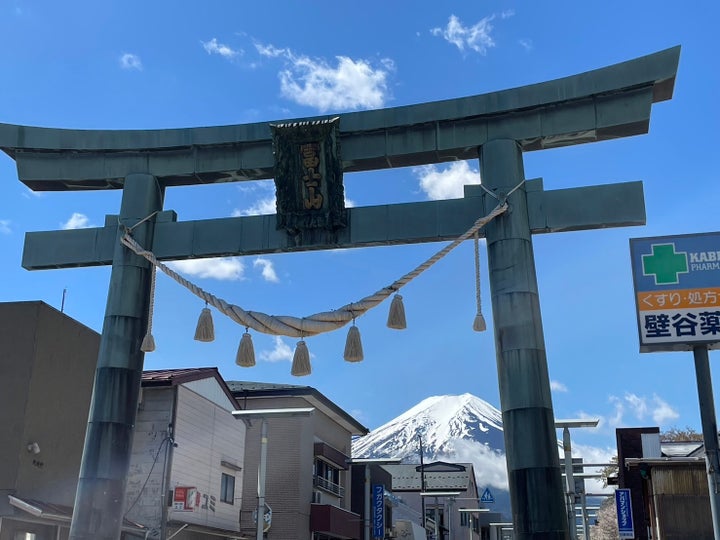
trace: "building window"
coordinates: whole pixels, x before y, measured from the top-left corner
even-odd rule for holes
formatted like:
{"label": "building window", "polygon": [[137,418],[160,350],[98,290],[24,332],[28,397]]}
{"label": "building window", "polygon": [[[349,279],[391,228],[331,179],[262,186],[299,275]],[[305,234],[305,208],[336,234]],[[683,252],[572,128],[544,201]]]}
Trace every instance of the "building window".
{"label": "building window", "polygon": [[314,485],[337,496],[342,497],[344,496],[344,489],[340,484],[340,469],[322,460],[315,460],[315,470]]}
{"label": "building window", "polygon": [[221,488],[220,501],[229,504],[234,504],[235,481],[235,477],[226,473],[222,473],[221,482]]}

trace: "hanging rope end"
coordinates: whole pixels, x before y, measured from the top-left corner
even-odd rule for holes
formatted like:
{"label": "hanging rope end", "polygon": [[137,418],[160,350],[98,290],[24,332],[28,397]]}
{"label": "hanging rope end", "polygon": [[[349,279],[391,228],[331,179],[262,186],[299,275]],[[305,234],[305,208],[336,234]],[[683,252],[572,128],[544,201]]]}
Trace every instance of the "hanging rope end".
{"label": "hanging rope end", "polygon": [[154,338],[151,333],[147,333],[142,341],[140,350],[143,352],[151,352],[155,351],[156,347]]}
{"label": "hanging rope end", "polygon": [[364,358],[363,349],[359,329],[353,323],[348,332],[344,353],[344,360],[348,362],[361,362]]}
{"label": "hanging rope end", "polygon": [[194,340],[205,342],[211,342],[215,340],[214,331],[214,327],[211,310],[205,306],[202,310],[197,323]]}
{"label": "hanging rope end", "polygon": [[247,330],[246,330],[241,339],[236,356],[236,365],[243,367],[252,367],[256,365],[255,358],[254,348],[251,336]]}
{"label": "hanging rope end", "polygon": [[297,344],[292,363],[291,374],[298,377],[310,375],[312,371],[310,361],[309,351],[304,340],[300,340]]}
{"label": "hanging rope end", "polygon": [[478,313],[475,317],[473,324],[473,330],[476,332],[482,332],[486,331],[486,322],[484,317],[482,313]]}
{"label": "hanging rope end", "polygon": [[405,310],[403,300],[401,295],[397,294],[393,297],[388,316],[387,325],[388,328],[401,330],[407,328],[406,321]]}

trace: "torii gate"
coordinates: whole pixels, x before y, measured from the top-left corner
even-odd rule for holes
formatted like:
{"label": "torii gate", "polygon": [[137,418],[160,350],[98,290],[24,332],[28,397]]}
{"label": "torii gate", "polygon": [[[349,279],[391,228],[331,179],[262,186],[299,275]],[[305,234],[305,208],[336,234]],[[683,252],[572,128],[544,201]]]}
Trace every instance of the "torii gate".
{"label": "torii gate", "polygon": [[[122,227],[131,227],[155,212],[159,214],[135,227],[133,237],[162,260],[439,241],[456,238],[498,202],[481,190],[467,189],[464,199],[371,207],[342,209],[346,226],[289,233],[276,227],[288,216],[260,216],[177,222],[173,212],[162,212],[164,191],[168,186],[264,179],[277,177],[270,123],[217,127],[147,131],[76,131],[0,124],[0,147],[16,161],[19,179],[33,190],[123,189],[120,215],[108,218],[103,228],[27,233],[22,265],[29,270],[113,264],[70,539],[119,539],[125,489],[144,354],[139,350],[147,325],[151,270],[148,262],[121,245]],[[531,234],[645,224],[644,202],[641,182],[569,189],[544,192],[541,181],[528,182],[510,194],[513,188],[524,181],[523,152],[612,139],[648,132],[651,104],[671,98],[681,49],[677,47],[612,66],[550,82],[460,99],[339,115],[335,135],[343,152],[336,163],[340,173],[479,158],[483,186],[508,203],[510,209],[487,225],[486,230],[498,373],[515,539],[567,539],[568,531],[537,288]],[[304,125],[315,126],[328,122],[327,117],[304,120]]]}

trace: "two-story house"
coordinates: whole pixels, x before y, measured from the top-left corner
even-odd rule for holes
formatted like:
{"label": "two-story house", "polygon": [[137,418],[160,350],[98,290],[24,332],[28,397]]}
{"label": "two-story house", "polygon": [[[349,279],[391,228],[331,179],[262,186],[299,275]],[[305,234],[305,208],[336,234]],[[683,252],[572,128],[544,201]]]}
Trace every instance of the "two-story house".
{"label": "two-story house", "polygon": [[243,469],[246,424],[231,417],[236,404],[227,386],[216,368],[194,368],[153,371],[144,371],[126,493],[126,517],[148,528],[152,537],[198,540],[206,538],[239,538],[240,512],[242,504]]}
{"label": "two-story house", "polygon": [[[294,418],[276,418],[268,420],[267,467],[265,499],[272,512],[272,519],[266,534],[267,540],[342,540],[362,538],[362,516],[351,511],[349,462],[352,436],[366,434],[369,430],[316,389],[306,386],[229,381],[228,384],[241,409],[303,408],[312,407],[316,410],[311,416]],[[257,475],[261,445],[259,421],[251,421],[246,436],[243,501],[257,500]],[[256,526],[251,505],[245,503],[241,516],[241,533],[251,537]]]}

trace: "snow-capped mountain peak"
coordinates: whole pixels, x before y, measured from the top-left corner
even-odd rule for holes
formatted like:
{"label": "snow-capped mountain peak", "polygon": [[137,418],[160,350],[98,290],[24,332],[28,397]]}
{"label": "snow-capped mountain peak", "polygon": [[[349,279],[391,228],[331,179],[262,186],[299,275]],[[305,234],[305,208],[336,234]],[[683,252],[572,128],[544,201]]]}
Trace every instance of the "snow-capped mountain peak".
{"label": "snow-capped mountain peak", "polygon": [[353,456],[358,457],[397,457],[413,461],[419,461],[420,441],[422,439],[423,451],[428,459],[433,459],[441,455],[453,454],[457,440],[478,442],[494,450],[502,451],[504,447],[502,432],[502,420],[500,411],[485,401],[471,394],[467,393],[459,395],[434,396],[427,398],[399,416],[353,443]]}

